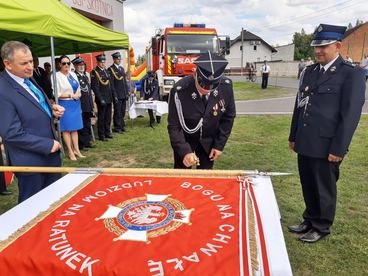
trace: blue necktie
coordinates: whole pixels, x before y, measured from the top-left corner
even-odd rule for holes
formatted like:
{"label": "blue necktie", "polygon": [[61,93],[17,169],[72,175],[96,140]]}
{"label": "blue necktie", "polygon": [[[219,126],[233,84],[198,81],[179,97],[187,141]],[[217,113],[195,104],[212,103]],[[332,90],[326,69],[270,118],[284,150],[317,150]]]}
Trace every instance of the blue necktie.
{"label": "blue necktie", "polygon": [[50,118],[52,117],[50,109],[48,104],[45,99],[43,95],[33,84],[29,79],[24,79],[24,82],[30,89],[35,95],[39,101],[42,107],[46,112],[48,114]]}

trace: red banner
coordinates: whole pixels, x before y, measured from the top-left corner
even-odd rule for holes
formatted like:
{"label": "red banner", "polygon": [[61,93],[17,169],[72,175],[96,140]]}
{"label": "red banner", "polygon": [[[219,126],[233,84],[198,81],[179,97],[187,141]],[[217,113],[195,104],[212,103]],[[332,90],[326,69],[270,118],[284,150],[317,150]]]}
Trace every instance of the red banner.
{"label": "red banner", "polygon": [[[262,228],[255,200],[248,188],[249,183],[235,179],[174,178],[110,176],[98,176],[94,180],[60,201],[48,214],[40,214],[39,222],[28,226],[25,232],[14,240],[8,240],[9,244],[0,252],[1,275],[163,275],[249,275],[254,271],[261,270],[268,276],[267,254],[261,232]],[[255,253],[251,251],[252,243],[251,234],[256,230],[255,243]],[[255,208],[250,214],[246,211],[251,204]],[[256,256],[257,266],[253,264],[252,254]],[[254,225],[251,230],[248,226],[250,220]]]}

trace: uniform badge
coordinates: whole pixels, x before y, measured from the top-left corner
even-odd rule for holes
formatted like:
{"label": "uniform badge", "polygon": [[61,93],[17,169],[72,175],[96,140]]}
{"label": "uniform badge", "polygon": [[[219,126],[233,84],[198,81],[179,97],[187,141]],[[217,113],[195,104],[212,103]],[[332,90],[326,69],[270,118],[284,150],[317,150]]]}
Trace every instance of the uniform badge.
{"label": "uniform badge", "polygon": [[213,115],[216,116],[218,115],[218,104],[215,104],[213,108]]}
{"label": "uniform badge", "polygon": [[191,96],[194,101],[197,97],[197,95],[194,91],[191,95]]}
{"label": "uniform badge", "polygon": [[224,99],[221,99],[219,102],[219,103],[221,107],[221,111],[222,113],[226,111],[225,107],[225,103]]}
{"label": "uniform badge", "polygon": [[336,66],[334,66],[330,68],[331,73],[332,72],[335,72],[336,70]]}
{"label": "uniform badge", "polygon": [[304,92],[308,92],[309,88],[309,86],[306,86],[304,90],[306,91]]}
{"label": "uniform badge", "polygon": [[213,96],[216,97],[218,96],[218,90],[217,89],[213,91]]}
{"label": "uniform badge", "polygon": [[181,90],[182,87],[181,86],[177,86],[176,89],[177,91]]}
{"label": "uniform badge", "polygon": [[225,83],[230,84],[230,80],[226,79],[225,82]]}

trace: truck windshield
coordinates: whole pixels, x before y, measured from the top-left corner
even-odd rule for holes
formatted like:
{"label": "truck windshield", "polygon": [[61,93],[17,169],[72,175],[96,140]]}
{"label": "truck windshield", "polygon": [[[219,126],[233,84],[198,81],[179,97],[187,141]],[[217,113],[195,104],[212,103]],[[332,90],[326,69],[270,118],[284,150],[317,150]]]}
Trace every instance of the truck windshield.
{"label": "truck windshield", "polygon": [[179,35],[167,35],[167,49],[168,53],[195,54],[203,53],[209,51],[217,53],[219,48],[218,45],[218,41],[217,36],[213,35],[208,35],[186,34]]}

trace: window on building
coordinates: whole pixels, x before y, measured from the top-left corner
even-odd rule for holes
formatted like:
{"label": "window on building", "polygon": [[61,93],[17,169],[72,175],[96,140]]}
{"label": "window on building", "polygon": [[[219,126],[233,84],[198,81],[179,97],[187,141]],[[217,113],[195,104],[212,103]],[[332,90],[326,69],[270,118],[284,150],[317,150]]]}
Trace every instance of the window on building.
{"label": "window on building", "polygon": [[257,51],[257,45],[254,45],[253,48],[254,51]]}

